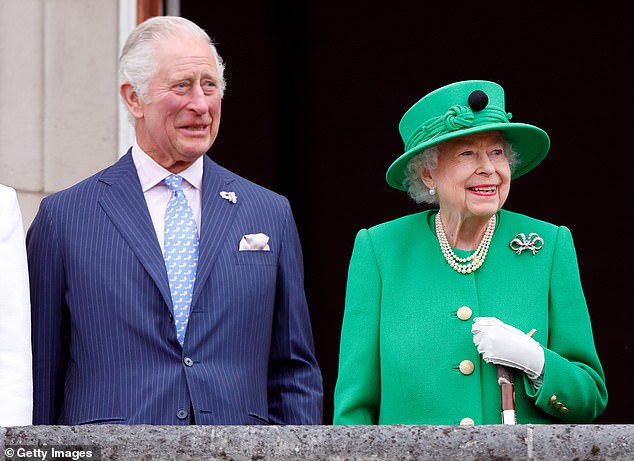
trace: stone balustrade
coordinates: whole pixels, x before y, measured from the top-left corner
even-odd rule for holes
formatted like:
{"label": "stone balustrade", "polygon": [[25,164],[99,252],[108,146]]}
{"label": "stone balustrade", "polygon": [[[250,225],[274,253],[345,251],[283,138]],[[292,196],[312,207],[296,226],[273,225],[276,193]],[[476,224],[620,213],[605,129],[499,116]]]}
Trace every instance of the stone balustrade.
{"label": "stone balustrade", "polygon": [[[5,457],[21,448],[22,455],[29,449],[35,455],[41,456],[52,448],[65,451],[64,456],[70,456],[74,451],[75,461],[90,459],[126,461],[153,460],[291,461],[312,460],[326,461],[437,460],[479,461],[486,460],[535,460],[578,461],[589,460],[634,461],[634,425],[497,425],[466,427],[419,425],[365,426],[153,426],[91,425],[87,426],[35,426],[0,428],[0,460],[26,459]],[[78,458],[79,450],[91,451],[91,457]]]}

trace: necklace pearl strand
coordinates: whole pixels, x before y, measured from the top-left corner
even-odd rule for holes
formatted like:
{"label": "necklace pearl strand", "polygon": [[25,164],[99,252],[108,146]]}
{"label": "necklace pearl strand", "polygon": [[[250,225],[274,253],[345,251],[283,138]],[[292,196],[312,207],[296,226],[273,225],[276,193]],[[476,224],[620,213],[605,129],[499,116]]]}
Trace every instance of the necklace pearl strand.
{"label": "necklace pearl strand", "polygon": [[440,211],[435,216],[435,227],[437,236],[441,250],[448,264],[456,271],[462,274],[468,274],[473,272],[482,266],[487,255],[492,237],[496,224],[496,215],[494,214],[489,220],[485,233],[476,250],[469,256],[465,258],[458,257],[452,249],[447,239],[440,216]]}

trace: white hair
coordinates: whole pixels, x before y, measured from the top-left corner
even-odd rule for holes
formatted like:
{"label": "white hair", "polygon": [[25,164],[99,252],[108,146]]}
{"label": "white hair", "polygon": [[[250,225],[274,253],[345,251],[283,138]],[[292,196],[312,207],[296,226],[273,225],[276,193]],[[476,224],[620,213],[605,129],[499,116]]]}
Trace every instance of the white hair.
{"label": "white hair", "polygon": [[[423,169],[433,170],[437,167],[440,150],[437,144],[429,147],[413,157],[408,163],[405,168],[405,176],[403,184],[411,198],[418,204],[426,203],[432,205],[439,205],[438,195],[431,195],[428,188],[422,180],[421,176]],[[508,141],[504,139],[504,154],[508,162],[512,173],[518,162],[518,156],[516,152]]]}
{"label": "white hair", "polygon": [[148,104],[149,82],[158,70],[155,53],[157,43],[184,34],[189,34],[200,38],[209,44],[212,54],[215,58],[219,77],[220,92],[223,96],[226,85],[224,77],[224,64],[216,49],[215,45],[207,33],[196,24],[184,18],[175,16],[156,16],[141,23],[132,31],[123,47],[119,60],[119,83],[129,82],[142,101]]}

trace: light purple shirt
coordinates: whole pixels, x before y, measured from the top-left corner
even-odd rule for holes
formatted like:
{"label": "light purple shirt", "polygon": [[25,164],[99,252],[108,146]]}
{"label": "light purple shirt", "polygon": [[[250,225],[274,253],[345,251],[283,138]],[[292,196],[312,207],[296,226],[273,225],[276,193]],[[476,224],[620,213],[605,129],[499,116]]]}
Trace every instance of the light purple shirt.
{"label": "light purple shirt", "polygon": [[[135,139],[132,148],[132,156],[156,234],[162,250],[164,250],[164,221],[165,213],[171,194],[168,187],[161,181],[172,173],[161,166],[157,163],[139,147]],[[203,169],[203,160],[202,156],[186,169],[178,174],[184,178],[182,186],[195,218],[200,236],[201,196]]]}

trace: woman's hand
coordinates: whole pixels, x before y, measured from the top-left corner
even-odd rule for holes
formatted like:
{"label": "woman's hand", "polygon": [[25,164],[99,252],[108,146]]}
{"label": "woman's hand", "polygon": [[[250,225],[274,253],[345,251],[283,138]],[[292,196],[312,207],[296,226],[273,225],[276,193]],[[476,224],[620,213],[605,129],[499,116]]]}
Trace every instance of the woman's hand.
{"label": "woman's hand", "polygon": [[528,335],[494,317],[476,317],[472,327],[473,339],[478,351],[486,362],[515,368],[525,372],[530,379],[537,379],[542,373],[544,366],[544,353],[540,344]]}

